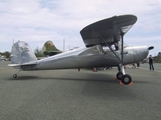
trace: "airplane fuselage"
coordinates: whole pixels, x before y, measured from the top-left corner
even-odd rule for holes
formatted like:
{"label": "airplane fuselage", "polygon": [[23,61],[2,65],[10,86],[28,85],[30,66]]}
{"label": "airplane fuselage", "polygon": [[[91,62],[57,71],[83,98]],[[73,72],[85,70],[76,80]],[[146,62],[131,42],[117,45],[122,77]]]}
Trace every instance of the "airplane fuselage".
{"label": "airplane fuselage", "polygon": [[[122,62],[119,58],[121,57],[120,52],[121,51],[116,51],[114,50],[113,52],[109,49],[105,51],[103,50],[101,45],[97,45],[89,48],[86,47],[80,48],[63,53],[53,56],[44,59],[38,60],[36,65],[28,66],[22,66],[22,70],[46,70],[61,69],[65,69],[84,68],[103,67],[113,66],[117,66],[122,63]],[[128,47],[124,48],[123,58],[123,63],[124,65],[129,64],[136,63],[141,61],[147,57],[148,53],[148,47],[146,46],[141,46],[139,47]]]}

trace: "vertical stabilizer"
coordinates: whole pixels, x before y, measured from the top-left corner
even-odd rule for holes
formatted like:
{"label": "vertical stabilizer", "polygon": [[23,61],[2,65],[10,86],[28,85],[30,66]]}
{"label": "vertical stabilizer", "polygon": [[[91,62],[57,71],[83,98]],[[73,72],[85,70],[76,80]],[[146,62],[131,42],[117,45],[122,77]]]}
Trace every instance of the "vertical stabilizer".
{"label": "vertical stabilizer", "polygon": [[55,47],[55,46],[52,41],[48,40],[50,41],[47,41],[44,45],[42,49],[44,55],[46,55],[50,56],[55,55],[63,52],[59,50]]}
{"label": "vertical stabilizer", "polygon": [[22,41],[20,41],[16,42],[12,47],[11,54],[11,63],[14,64],[22,64],[34,61],[37,61],[36,57],[34,53],[30,47],[26,42]]}

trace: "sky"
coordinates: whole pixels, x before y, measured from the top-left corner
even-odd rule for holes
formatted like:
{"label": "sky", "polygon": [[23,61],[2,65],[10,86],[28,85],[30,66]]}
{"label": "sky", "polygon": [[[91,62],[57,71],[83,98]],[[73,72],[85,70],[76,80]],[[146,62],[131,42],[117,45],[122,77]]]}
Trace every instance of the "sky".
{"label": "sky", "polygon": [[11,51],[12,45],[19,40],[27,42],[33,50],[33,51],[37,48],[41,49],[46,41],[49,40],[53,41],[53,42],[58,49],[63,50],[63,42],[65,42],[65,50],[71,49],[75,47],[81,47],[85,45],[81,37],[80,32],[84,27],[90,24],[100,20],[115,16],[122,15],[131,14],[137,16],[137,21],[129,31],[125,35],[124,40],[126,45],[133,46],[154,46],[154,49],[149,52],[154,56],[161,52],[161,0],[125,0],[63,0],[0,0],[0,52]]}

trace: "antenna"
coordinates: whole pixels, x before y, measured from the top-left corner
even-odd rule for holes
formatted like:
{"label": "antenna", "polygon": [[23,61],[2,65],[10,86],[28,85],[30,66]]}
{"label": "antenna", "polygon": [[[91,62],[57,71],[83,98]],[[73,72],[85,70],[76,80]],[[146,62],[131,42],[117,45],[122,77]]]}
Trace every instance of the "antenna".
{"label": "antenna", "polygon": [[63,40],[63,51],[65,51],[65,37]]}

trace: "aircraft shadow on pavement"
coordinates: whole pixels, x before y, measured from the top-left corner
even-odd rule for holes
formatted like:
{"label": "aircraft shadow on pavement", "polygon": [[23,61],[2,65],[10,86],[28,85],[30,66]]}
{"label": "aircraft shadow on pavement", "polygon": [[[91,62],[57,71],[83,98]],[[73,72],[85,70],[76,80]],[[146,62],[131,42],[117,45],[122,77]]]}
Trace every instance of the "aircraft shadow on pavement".
{"label": "aircraft shadow on pavement", "polygon": [[[63,81],[84,82],[84,83],[79,86],[81,90],[81,95],[90,97],[89,96],[93,97],[97,99],[105,99],[110,100],[108,99],[119,100],[131,100],[136,98],[136,96],[134,92],[131,88],[130,86],[122,85],[119,84],[119,80],[115,80],[114,76],[113,75],[105,74],[82,74],[82,77],[78,76],[63,76],[49,77],[43,76],[45,77],[39,76],[17,76],[19,77],[15,79],[13,78],[7,79],[10,80],[17,81],[30,80],[28,81],[37,80],[50,80]],[[77,83],[76,85],[78,85]]]}
{"label": "aircraft shadow on pavement", "polygon": [[17,81],[18,80],[23,80],[21,81],[26,80],[67,80],[72,81],[70,80],[75,81],[88,81],[92,82],[93,81],[98,82],[102,82],[113,83],[114,84],[120,81],[116,80],[115,81],[115,76],[107,74],[88,74],[90,73],[86,74],[84,74],[86,73],[82,74],[78,76],[73,75],[69,76],[71,75],[67,75],[61,76],[63,75],[57,76],[35,76],[37,75],[33,76],[35,75],[26,76],[28,75],[22,76],[21,75],[16,78],[8,78],[8,80],[13,80]]}
{"label": "aircraft shadow on pavement", "polygon": [[14,81],[23,80],[21,81],[25,80],[29,80],[34,79],[32,80],[40,79],[40,77],[38,76],[19,76],[16,78],[11,78],[13,77],[7,79],[10,80],[16,80]]}
{"label": "aircraft shadow on pavement", "polygon": [[136,99],[136,94],[132,88],[131,90],[131,86],[120,85],[116,83],[115,82],[115,86],[114,84],[105,83],[101,84],[103,83],[93,82],[85,82],[87,83],[83,86],[82,91],[82,95],[87,96],[91,96],[97,98],[105,99],[107,100],[112,99],[117,101],[120,100],[132,100]]}
{"label": "aircraft shadow on pavement", "polygon": [[[16,80],[14,81],[22,80],[20,81],[27,80],[61,80],[76,81],[82,81],[97,82],[102,82],[110,84],[119,84],[119,80],[115,80],[115,76],[114,74],[110,74],[98,73],[97,74],[93,73],[84,73],[82,72],[81,74],[77,74],[77,75],[69,73],[70,74],[58,75],[49,75],[51,76],[45,75],[46,76],[41,75],[37,76],[39,75],[20,75],[16,78],[11,78],[13,77],[8,78],[8,80]],[[133,76],[133,80],[134,84],[148,84],[152,81],[143,80],[138,77],[135,78],[135,73]]]}
{"label": "aircraft shadow on pavement", "polygon": [[[102,74],[100,75],[96,74],[98,75],[93,76],[94,80],[87,80],[84,85],[82,89],[82,95],[87,96],[91,96],[99,99],[102,98],[100,99],[105,99],[110,100],[108,99],[119,100],[132,100],[136,98],[136,95],[133,89],[130,89],[135,86],[123,85],[118,84],[121,82],[119,80],[115,80],[115,76],[106,74]],[[97,78],[98,76],[99,78],[99,79]],[[95,82],[90,82],[93,81]]]}
{"label": "aircraft shadow on pavement", "polygon": [[143,80],[139,80],[137,81],[133,80],[135,85],[135,83],[138,84],[144,84],[148,83],[148,84],[152,82],[150,81]]}

